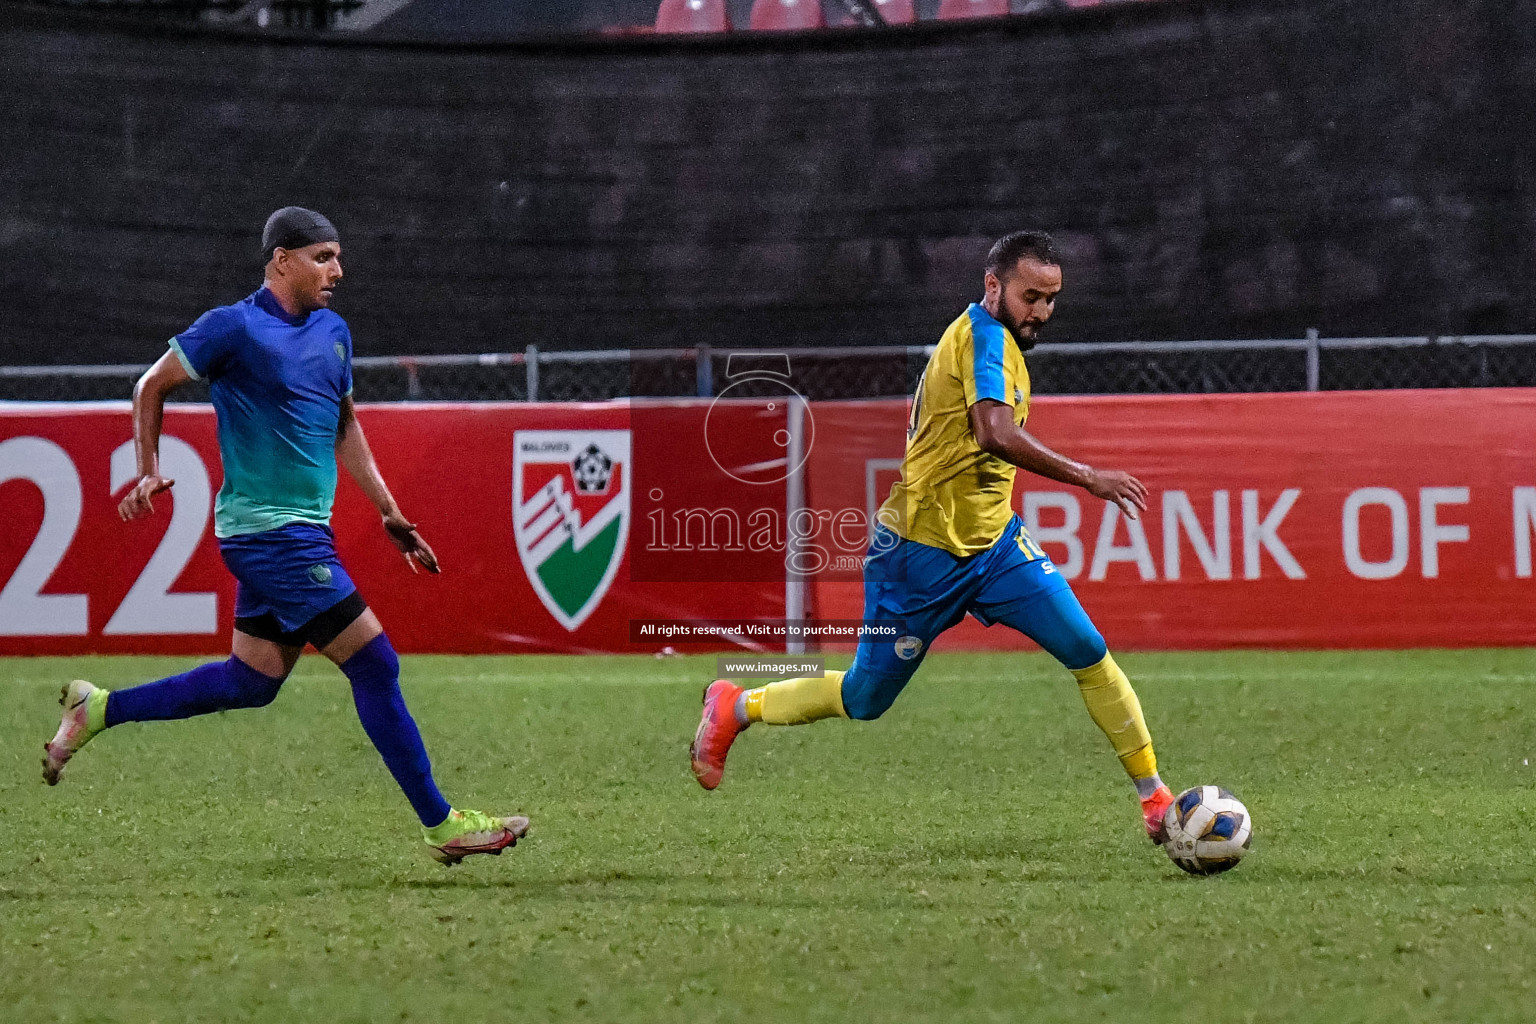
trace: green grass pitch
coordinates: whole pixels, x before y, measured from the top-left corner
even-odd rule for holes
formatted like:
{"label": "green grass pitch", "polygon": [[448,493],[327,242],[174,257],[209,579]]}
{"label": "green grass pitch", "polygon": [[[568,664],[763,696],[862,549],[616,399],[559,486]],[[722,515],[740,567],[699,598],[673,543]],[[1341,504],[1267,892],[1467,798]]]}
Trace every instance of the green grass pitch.
{"label": "green grass pitch", "polygon": [[9,1021],[939,1021],[1529,1021],[1536,1018],[1536,650],[1455,652],[1126,655],[1171,785],[1221,782],[1246,801],[1257,821],[1253,853],[1231,874],[1186,878],[1143,838],[1131,790],[1065,674],[1042,656],[936,654],[884,720],[750,731],[737,744],[721,790],[705,794],[689,776],[685,753],[713,658],[406,658],[405,688],[451,801],[533,817],[533,833],[515,851],[445,870],[423,855],[409,810],[360,730],[342,677],[322,660],[306,658],[274,706],[184,722],[125,726],[94,741],[53,790],[38,780],[40,745],[55,727],[58,685],[77,674],[117,688],[185,667],[186,659],[17,659],[0,661],[0,1020]]}

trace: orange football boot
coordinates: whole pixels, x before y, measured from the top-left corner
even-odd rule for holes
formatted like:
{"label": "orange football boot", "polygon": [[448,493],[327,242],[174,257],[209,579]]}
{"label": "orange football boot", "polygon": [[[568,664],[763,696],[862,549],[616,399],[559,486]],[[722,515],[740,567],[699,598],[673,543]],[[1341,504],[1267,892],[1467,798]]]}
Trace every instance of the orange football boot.
{"label": "orange football boot", "polygon": [[722,678],[711,683],[704,691],[701,720],[690,748],[691,768],[700,785],[707,790],[714,790],[721,782],[729,749],[737,736],[746,726],[738,723],[735,714],[735,706],[744,689]]}
{"label": "orange football boot", "polygon": [[1163,784],[1150,796],[1140,801],[1145,825],[1150,840],[1156,844],[1162,844],[1167,838],[1164,817],[1174,798],[1170,788]]}

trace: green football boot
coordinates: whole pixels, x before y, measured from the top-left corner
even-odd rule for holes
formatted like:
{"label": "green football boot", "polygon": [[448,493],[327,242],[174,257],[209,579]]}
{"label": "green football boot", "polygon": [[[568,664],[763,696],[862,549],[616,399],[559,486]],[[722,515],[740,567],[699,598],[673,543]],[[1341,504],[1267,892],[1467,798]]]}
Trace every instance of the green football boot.
{"label": "green football boot", "polygon": [[105,727],[106,704],[109,691],[97,687],[86,681],[76,679],[63,687],[59,703],[64,709],[59,727],[52,741],[45,743],[45,757],[43,761],[43,779],[51,786],[58,783],[65,766],[75,753]]}
{"label": "green football boot", "polygon": [[466,857],[475,854],[500,855],[503,850],[512,846],[529,832],[530,820],[525,816],[495,817],[473,810],[452,810],[445,821],[431,829],[423,827],[422,831],[430,856],[446,866],[456,865]]}

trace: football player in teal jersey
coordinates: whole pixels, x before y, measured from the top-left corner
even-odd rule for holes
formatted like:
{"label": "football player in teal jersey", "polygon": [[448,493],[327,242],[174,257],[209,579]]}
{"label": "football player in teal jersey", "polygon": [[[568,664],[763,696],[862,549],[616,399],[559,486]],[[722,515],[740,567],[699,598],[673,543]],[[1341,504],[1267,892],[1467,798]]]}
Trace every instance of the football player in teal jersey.
{"label": "football player in teal jersey", "polygon": [[237,582],[234,633],[230,658],[142,686],[110,692],[78,679],[62,691],[63,719],[43,761],[43,778],[53,786],[76,751],[103,730],[128,722],[181,719],[222,710],[262,707],[273,701],[306,645],[313,645],[348,676],[361,724],[420,819],[428,853],[443,864],[455,864],[471,854],[498,854],[528,832],[528,819],[452,809],[435,785],[427,752],[399,688],[399,660],[379,622],[337,558],[330,522],[339,462],[379,511],[385,532],[414,570],[440,571],[433,551],[401,511],[375,464],[352,399],[352,339],[345,321],[328,307],[342,275],[340,238],[330,221],[312,210],[287,206],[273,213],[263,229],[264,285],[240,302],[211,310],[169,342],[169,350],[141,377],[134,390],[133,414],[138,480],[118,508],[124,521],[154,514],[154,499],[175,484],[160,475],[158,455],[164,400],[171,391],[195,379],[209,382],[224,476],[213,516],[221,555]]}

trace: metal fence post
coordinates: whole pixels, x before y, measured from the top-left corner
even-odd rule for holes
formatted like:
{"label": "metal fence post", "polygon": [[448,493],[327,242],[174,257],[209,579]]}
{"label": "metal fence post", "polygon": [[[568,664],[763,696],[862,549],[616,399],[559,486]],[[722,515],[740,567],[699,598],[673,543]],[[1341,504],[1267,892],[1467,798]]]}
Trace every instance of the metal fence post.
{"label": "metal fence post", "polygon": [[706,343],[698,346],[696,350],[696,393],[699,398],[706,398],[713,397],[714,393],[712,359],[712,348]]}
{"label": "metal fence post", "polygon": [[539,351],[536,345],[528,344],[525,349],[526,401],[533,402],[538,400],[539,381]]}
{"label": "metal fence post", "polygon": [[1308,328],[1306,332],[1307,347],[1306,352],[1306,389],[1313,392],[1318,391],[1320,384],[1320,361],[1319,332],[1317,328]]}
{"label": "metal fence post", "polygon": [[[807,544],[795,534],[800,527],[799,513],[805,509],[804,450],[805,419],[807,408],[805,401],[796,397],[786,402],[788,443],[786,447],[786,465],[789,471],[786,481],[785,616],[792,623],[804,624],[806,612],[807,578],[800,568]],[[803,635],[786,635],[785,654],[803,654],[807,650]]]}

